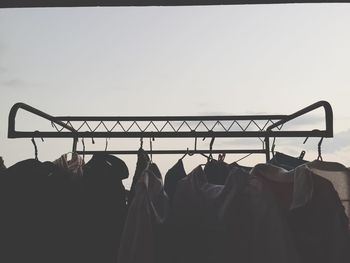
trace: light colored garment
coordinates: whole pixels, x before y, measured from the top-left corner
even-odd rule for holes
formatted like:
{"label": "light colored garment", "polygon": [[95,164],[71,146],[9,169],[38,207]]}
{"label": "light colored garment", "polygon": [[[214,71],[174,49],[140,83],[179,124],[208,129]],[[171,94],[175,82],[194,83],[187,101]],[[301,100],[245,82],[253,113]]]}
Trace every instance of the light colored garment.
{"label": "light colored garment", "polygon": [[78,176],[82,176],[83,174],[83,167],[85,164],[83,158],[76,153],[72,153],[72,159],[68,161],[67,154],[63,154],[61,157],[54,161],[52,162],[56,165],[66,171],[74,175]]}
{"label": "light colored garment", "polygon": [[161,225],[165,220],[168,213],[168,199],[163,188],[163,182],[159,170],[155,164],[151,164],[141,174],[135,186],[135,195],[130,205],[123,231],[118,256],[117,263],[155,263],[157,256],[157,226]]}

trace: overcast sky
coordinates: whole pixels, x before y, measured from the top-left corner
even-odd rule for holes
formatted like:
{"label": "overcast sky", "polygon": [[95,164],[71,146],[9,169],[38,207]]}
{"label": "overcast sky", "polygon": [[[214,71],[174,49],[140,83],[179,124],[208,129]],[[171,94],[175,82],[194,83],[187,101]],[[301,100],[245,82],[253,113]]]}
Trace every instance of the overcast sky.
{"label": "overcast sky", "polygon": [[[7,119],[10,108],[14,103],[22,101],[53,115],[180,115],[265,113],[270,114],[288,114],[322,99],[330,102],[333,106],[335,138],[324,141],[324,159],[350,165],[350,111],[349,107],[350,89],[350,4],[294,4],[280,5],[185,7],[64,8],[44,9],[0,9],[0,153],[8,166],[24,159],[33,157],[33,148],[29,139],[7,139]],[[40,160],[52,160],[71,149],[71,140],[47,139],[44,143],[38,142]],[[303,149],[307,149],[306,158],[312,160],[316,158],[317,141],[310,141],[304,146],[301,140],[286,140],[280,139],[275,149],[295,156]],[[155,156],[164,173],[180,156]],[[36,121],[29,115],[17,120],[19,127],[30,130],[35,130]],[[310,127],[323,128],[323,117],[318,113],[307,119]],[[202,159],[186,160],[188,173]],[[241,163],[251,165],[264,159],[251,156]],[[135,156],[124,157],[132,172],[134,171]],[[171,142],[155,141],[163,147],[172,146]],[[121,144],[111,141],[110,148],[117,149]],[[104,148],[104,141],[98,141],[98,147]],[[230,156],[232,161],[239,156]]]}

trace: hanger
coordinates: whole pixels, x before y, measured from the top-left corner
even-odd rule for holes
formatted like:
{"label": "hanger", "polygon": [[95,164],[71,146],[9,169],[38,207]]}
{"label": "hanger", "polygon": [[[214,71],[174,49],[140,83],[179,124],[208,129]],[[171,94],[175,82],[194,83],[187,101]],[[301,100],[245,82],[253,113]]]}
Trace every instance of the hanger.
{"label": "hanger", "polygon": [[153,163],[153,158],[152,160],[153,154],[152,141],[156,140],[155,139],[154,137],[151,138],[150,136],[150,163]]}
{"label": "hanger", "polygon": [[209,147],[210,154],[209,155],[210,160],[213,159],[212,152],[213,145],[215,138],[216,137],[212,137]]}
{"label": "hanger", "polygon": [[143,138],[141,136],[140,141],[140,149],[143,149]]}
{"label": "hanger", "polygon": [[187,148],[186,153],[178,160],[183,160],[187,155],[192,156],[193,156],[195,152],[193,151],[189,151],[189,148]]}
{"label": "hanger", "polygon": [[[197,153],[201,155],[207,159],[207,160],[211,157],[209,156],[208,156],[203,153],[198,152],[197,149],[197,137],[195,137],[195,139],[194,150],[192,151],[190,151],[188,147],[187,150],[185,154],[183,154],[185,155],[181,157],[180,160],[184,159],[184,157],[188,156],[186,155],[192,156]],[[205,138],[204,136],[203,140],[204,142]]]}
{"label": "hanger", "polygon": [[108,145],[108,140],[111,138],[106,138],[105,147],[105,151],[107,151]]}
{"label": "hanger", "polygon": [[[32,137],[31,141],[34,147],[35,156],[35,160],[38,160],[38,150],[34,137]],[[42,142],[44,142],[44,139],[41,137]],[[39,133],[39,131],[35,131],[34,133]]]}
{"label": "hanger", "polygon": [[83,154],[83,160],[85,163],[85,145],[84,138],[82,138]]}
{"label": "hanger", "polygon": [[318,155],[317,160],[323,161],[321,150],[321,148],[324,137],[322,137],[319,142],[318,145]]}
{"label": "hanger", "polygon": [[[324,137],[321,137],[321,138],[318,144],[318,155],[317,160],[323,161],[322,154],[321,150],[322,144]],[[302,151],[299,157],[299,159],[303,159],[304,155],[305,155],[305,151]],[[309,137],[306,137],[306,138],[303,143],[304,144],[306,143]]]}
{"label": "hanger", "polygon": [[247,158],[248,157],[254,153],[250,153],[241,158],[233,162],[233,163],[238,164],[238,162],[242,160]]}
{"label": "hanger", "polygon": [[275,155],[275,148],[276,144],[275,146],[276,136],[275,138],[274,136],[273,141],[271,149],[271,151],[273,158]]}

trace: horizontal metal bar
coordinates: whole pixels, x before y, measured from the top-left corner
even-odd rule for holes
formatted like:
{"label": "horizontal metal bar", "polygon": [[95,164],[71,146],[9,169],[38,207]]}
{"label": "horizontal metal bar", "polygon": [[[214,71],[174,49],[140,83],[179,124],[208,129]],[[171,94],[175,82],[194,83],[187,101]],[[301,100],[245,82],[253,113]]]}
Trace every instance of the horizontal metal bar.
{"label": "horizontal metal bar", "polygon": [[200,132],[193,131],[189,132],[73,132],[30,132],[16,131],[9,134],[8,138],[73,138],[77,137],[84,138],[153,138],[190,138],[201,137],[234,138],[245,138],[268,137],[332,137],[332,135],[326,131],[314,130],[310,131],[234,131],[224,132],[220,131]]}
{"label": "horizontal metal bar", "polygon": [[[276,4],[309,3],[329,3],[334,1],[315,0],[311,0],[307,1],[303,0],[238,0],[2,0],[0,3],[0,8],[17,8],[40,7],[73,7],[106,6],[190,6],[213,5],[231,5],[266,4]],[[343,0],[337,0],[337,2],[347,2],[349,1]]]}
{"label": "horizontal metal bar", "polygon": [[56,120],[63,121],[219,121],[223,121],[228,120],[226,121],[237,120],[248,120],[246,121],[255,120],[280,120],[287,117],[289,115],[237,115],[235,116],[229,115],[225,116],[59,116],[55,117]]}
{"label": "horizontal metal bar", "polygon": [[[195,153],[211,154],[209,153],[216,154],[226,153],[235,154],[250,154],[248,153],[257,154],[265,154],[265,150],[248,149],[244,149],[240,150],[239,149],[235,150],[212,150],[211,152],[208,150],[196,150]],[[79,154],[91,155],[99,153],[114,154],[136,154],[139,152],[136,150],[122,150],[118,151],[77,151],[78,155]],[[156,154],[183,154],[187,153],[187,150],[152,150],[152,152],[149,150],[145,150],[146,153],[151,154],[149,153]]]}

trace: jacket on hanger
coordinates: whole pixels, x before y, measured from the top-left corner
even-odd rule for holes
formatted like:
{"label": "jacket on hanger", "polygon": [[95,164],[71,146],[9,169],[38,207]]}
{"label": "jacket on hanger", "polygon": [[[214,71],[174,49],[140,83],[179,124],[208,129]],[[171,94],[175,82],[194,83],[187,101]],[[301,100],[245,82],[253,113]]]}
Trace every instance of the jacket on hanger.
{"label": "jacket on hanger", "polygon": [[69,216],[71,205],[71,192],[69,186],[69,178],[65,173],[50,162],[42,163],[33,159],[29,159],[17,163],[7,169],[1,177],[0,190],[0,205],[2,213],[0,219],[1,245],[0,262],[18,263],[23,262],[71,262],[70,246],[74,244],[71,243],[71,228],[72,222]]}
{"label": "jacket on hanger", "polygon": [[293,235],[294,243],[296,247],[302,263],[312,262],[325,263],[341,263],[350,262],[350,242],[348,230],[348,219],[338,195],[330,181],[316,174],[309,168],[307,164],[299,166],[295,170],[288,171],[270,164],[258,164],[254,168],[251,174],[263,178],[265,183],[274,194],[279,205],[281,214],[287,219],[290,229]]}
{"label": "jacket on hanger", "polygon": [[132,183],[128,197],[128,204],[131,204],[135,194],[135,188],[138,180],[150,161],[149,157],[145,151],[141,148],[138,151],[136,169],[133,178]]}
{"label": "jacket on hanger", "polygon": [[172,202],[174,194],[175,194],[177,182],[186,177],[186,173],[183,165],[183,161],[181,159],[177,161],[177,162],[173,167],[169,169],[165,176],[164,183],[164,189],[167,194],[169,198],[170,203]]}
{"label": "jacket on hanger", "polygon": [[162,226],[168,213],[168,199],[164,191],[163,186],[162,177],[156,164],[152,163],[141,173],[135,185],[134,197],[129,207],[120,245],[119,253],[117,263],[147,263],[164,262],[162,254],[164,254],[164,236]]}
{"label": "jacket on hanger", "polygon": [[122,179],[128,177],[128,169],[125,163],[120,159],[114,156],[103,154],[95,154],[92,158],[84,167],[83,174],[83,219],[82,217],[83,231],[82,235],[84,238],[82,251],[83,257],[83,262],[89,262],[93,263],[98,262],[115,262],[118,255],[118,250],[127,210],[126,205],[126,196],[125,189],[122,183]]}
{"label": "jacket on hanger", "polygon": [[178,263],[190,263],[194,262],[209,263],[214,263],[238,262],[242,263],[271,262],[279,263],[286,262],[299,262],[291,241],[292,240],[285,221],[279,216],[277,205],[270,193],[259,178],[250,176],[244,170],[236,168],[232,170],[223,185],[217,185],[208,182],[205,172],[199,165],[187,176],[178,182],[169,218],[173,236],[171,237],[173,250],[169,262]]}

